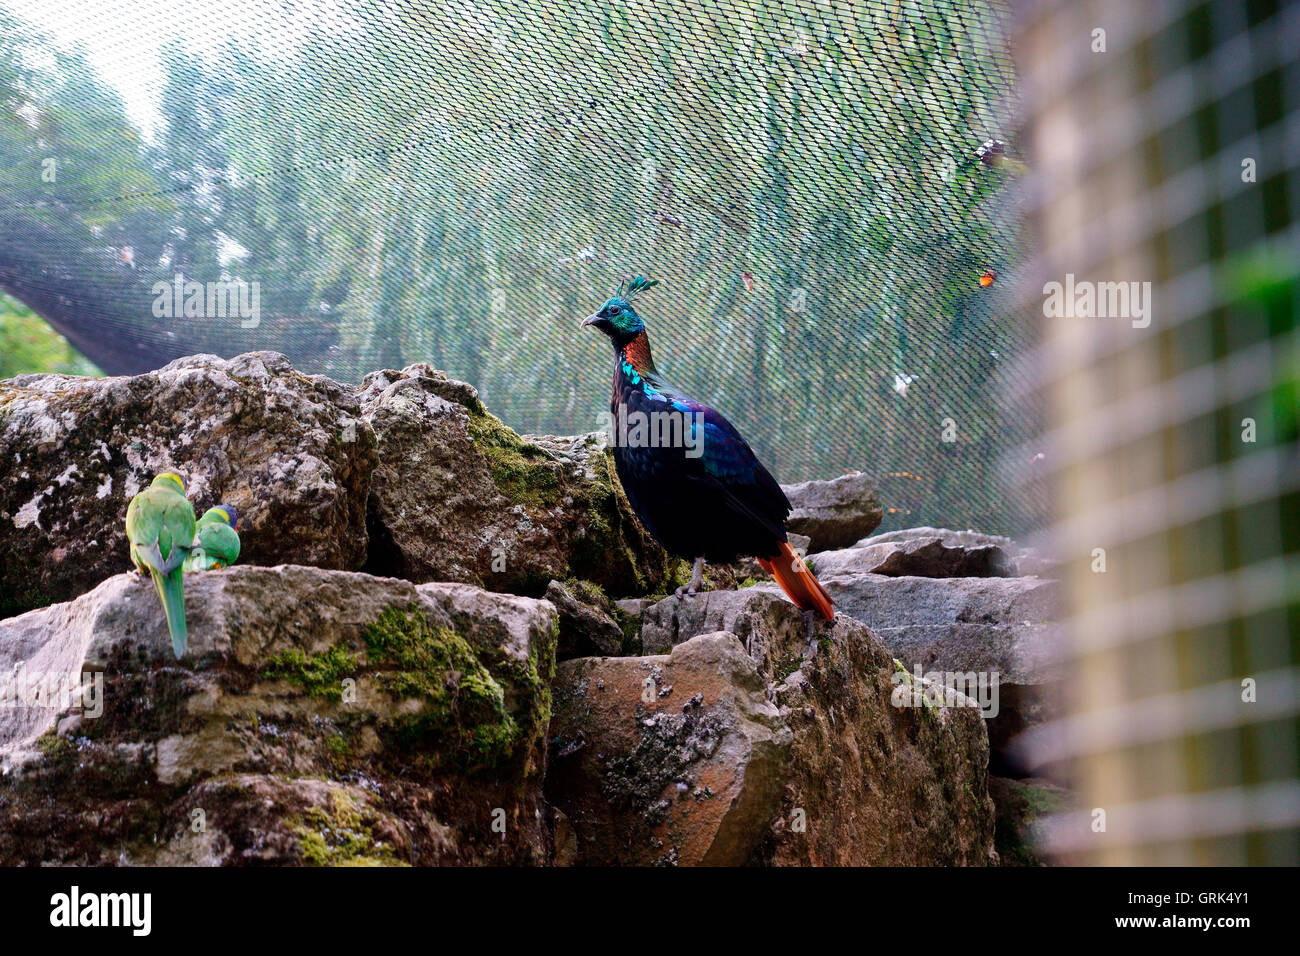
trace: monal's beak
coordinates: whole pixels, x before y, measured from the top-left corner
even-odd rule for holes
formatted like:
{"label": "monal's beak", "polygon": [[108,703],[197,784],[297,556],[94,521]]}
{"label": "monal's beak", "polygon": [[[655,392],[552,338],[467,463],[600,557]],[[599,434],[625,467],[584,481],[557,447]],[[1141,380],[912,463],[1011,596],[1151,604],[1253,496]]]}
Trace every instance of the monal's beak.
{"label": "monal's beak", "polygon": [[599,314],[592,314],[581,321],[578,328],[583,328],[595,324],[599,319]]}

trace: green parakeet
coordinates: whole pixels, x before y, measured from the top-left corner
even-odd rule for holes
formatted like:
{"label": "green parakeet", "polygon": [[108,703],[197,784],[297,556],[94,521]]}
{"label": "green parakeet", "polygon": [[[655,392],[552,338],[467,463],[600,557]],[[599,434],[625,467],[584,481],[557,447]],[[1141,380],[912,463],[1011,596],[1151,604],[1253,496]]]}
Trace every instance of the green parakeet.
{"label": "green parakeet", "polygon": [[185,572],[203,571],[223,568],[234,564],[240,554],[240,540],[236,530],[237,522],[237,512],[233,506],[222,504],[207,510],[197,521],[194,548],[184,562],[183,568]]}
{"label": "green parakeet", "polygon": [[140,573],[150,575],[163,606],[176,657],[180,658],[185,653],[187,641],[182,582],[182,567],[194,544],[196,525],[193,507],[186,497],[184,478],[173,472],[164,472],[155,478],[149,488],[137,494],[129,504],[126,516],[126,528],[132,562]]}

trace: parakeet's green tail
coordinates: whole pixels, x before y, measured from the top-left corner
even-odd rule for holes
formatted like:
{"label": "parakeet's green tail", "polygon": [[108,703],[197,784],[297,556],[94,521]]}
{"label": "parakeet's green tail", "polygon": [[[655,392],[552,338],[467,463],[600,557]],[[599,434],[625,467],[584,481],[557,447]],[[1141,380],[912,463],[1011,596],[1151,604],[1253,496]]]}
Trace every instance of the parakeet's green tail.
{"label": "parakeet's green tail", "polygon": [[175,654],[178,659],[183,656],[187,648],[187,632],[182,585],[182,569],[179,566],[165,576],[155,572],[150,572],[156,589],[162,603]]}

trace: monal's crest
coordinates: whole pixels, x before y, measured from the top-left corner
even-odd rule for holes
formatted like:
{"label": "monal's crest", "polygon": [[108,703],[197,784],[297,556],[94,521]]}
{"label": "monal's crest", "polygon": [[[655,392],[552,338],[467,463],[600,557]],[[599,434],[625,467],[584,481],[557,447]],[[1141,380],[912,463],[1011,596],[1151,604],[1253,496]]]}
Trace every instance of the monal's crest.
{"label": "monal's crest", "polygon": [[630,303],[642,293],[659,284],[657,280],[649,280],[641,274],[621,282],[615,294],[616,298],[622,299],[625,303]]}

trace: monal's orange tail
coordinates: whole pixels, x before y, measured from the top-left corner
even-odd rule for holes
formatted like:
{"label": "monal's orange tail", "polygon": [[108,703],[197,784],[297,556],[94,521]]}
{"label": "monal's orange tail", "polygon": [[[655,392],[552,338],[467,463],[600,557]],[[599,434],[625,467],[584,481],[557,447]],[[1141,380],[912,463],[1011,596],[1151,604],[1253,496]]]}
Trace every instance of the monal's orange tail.
{"label": "monal's orange tail", "polygon": [[788,543],[784,541],[777,556],[769,559],[757,558],[762,567],[773,576],[784,592],[802,610],[815,609],[827,622],[834,619],[833,601],[809,568]]}

